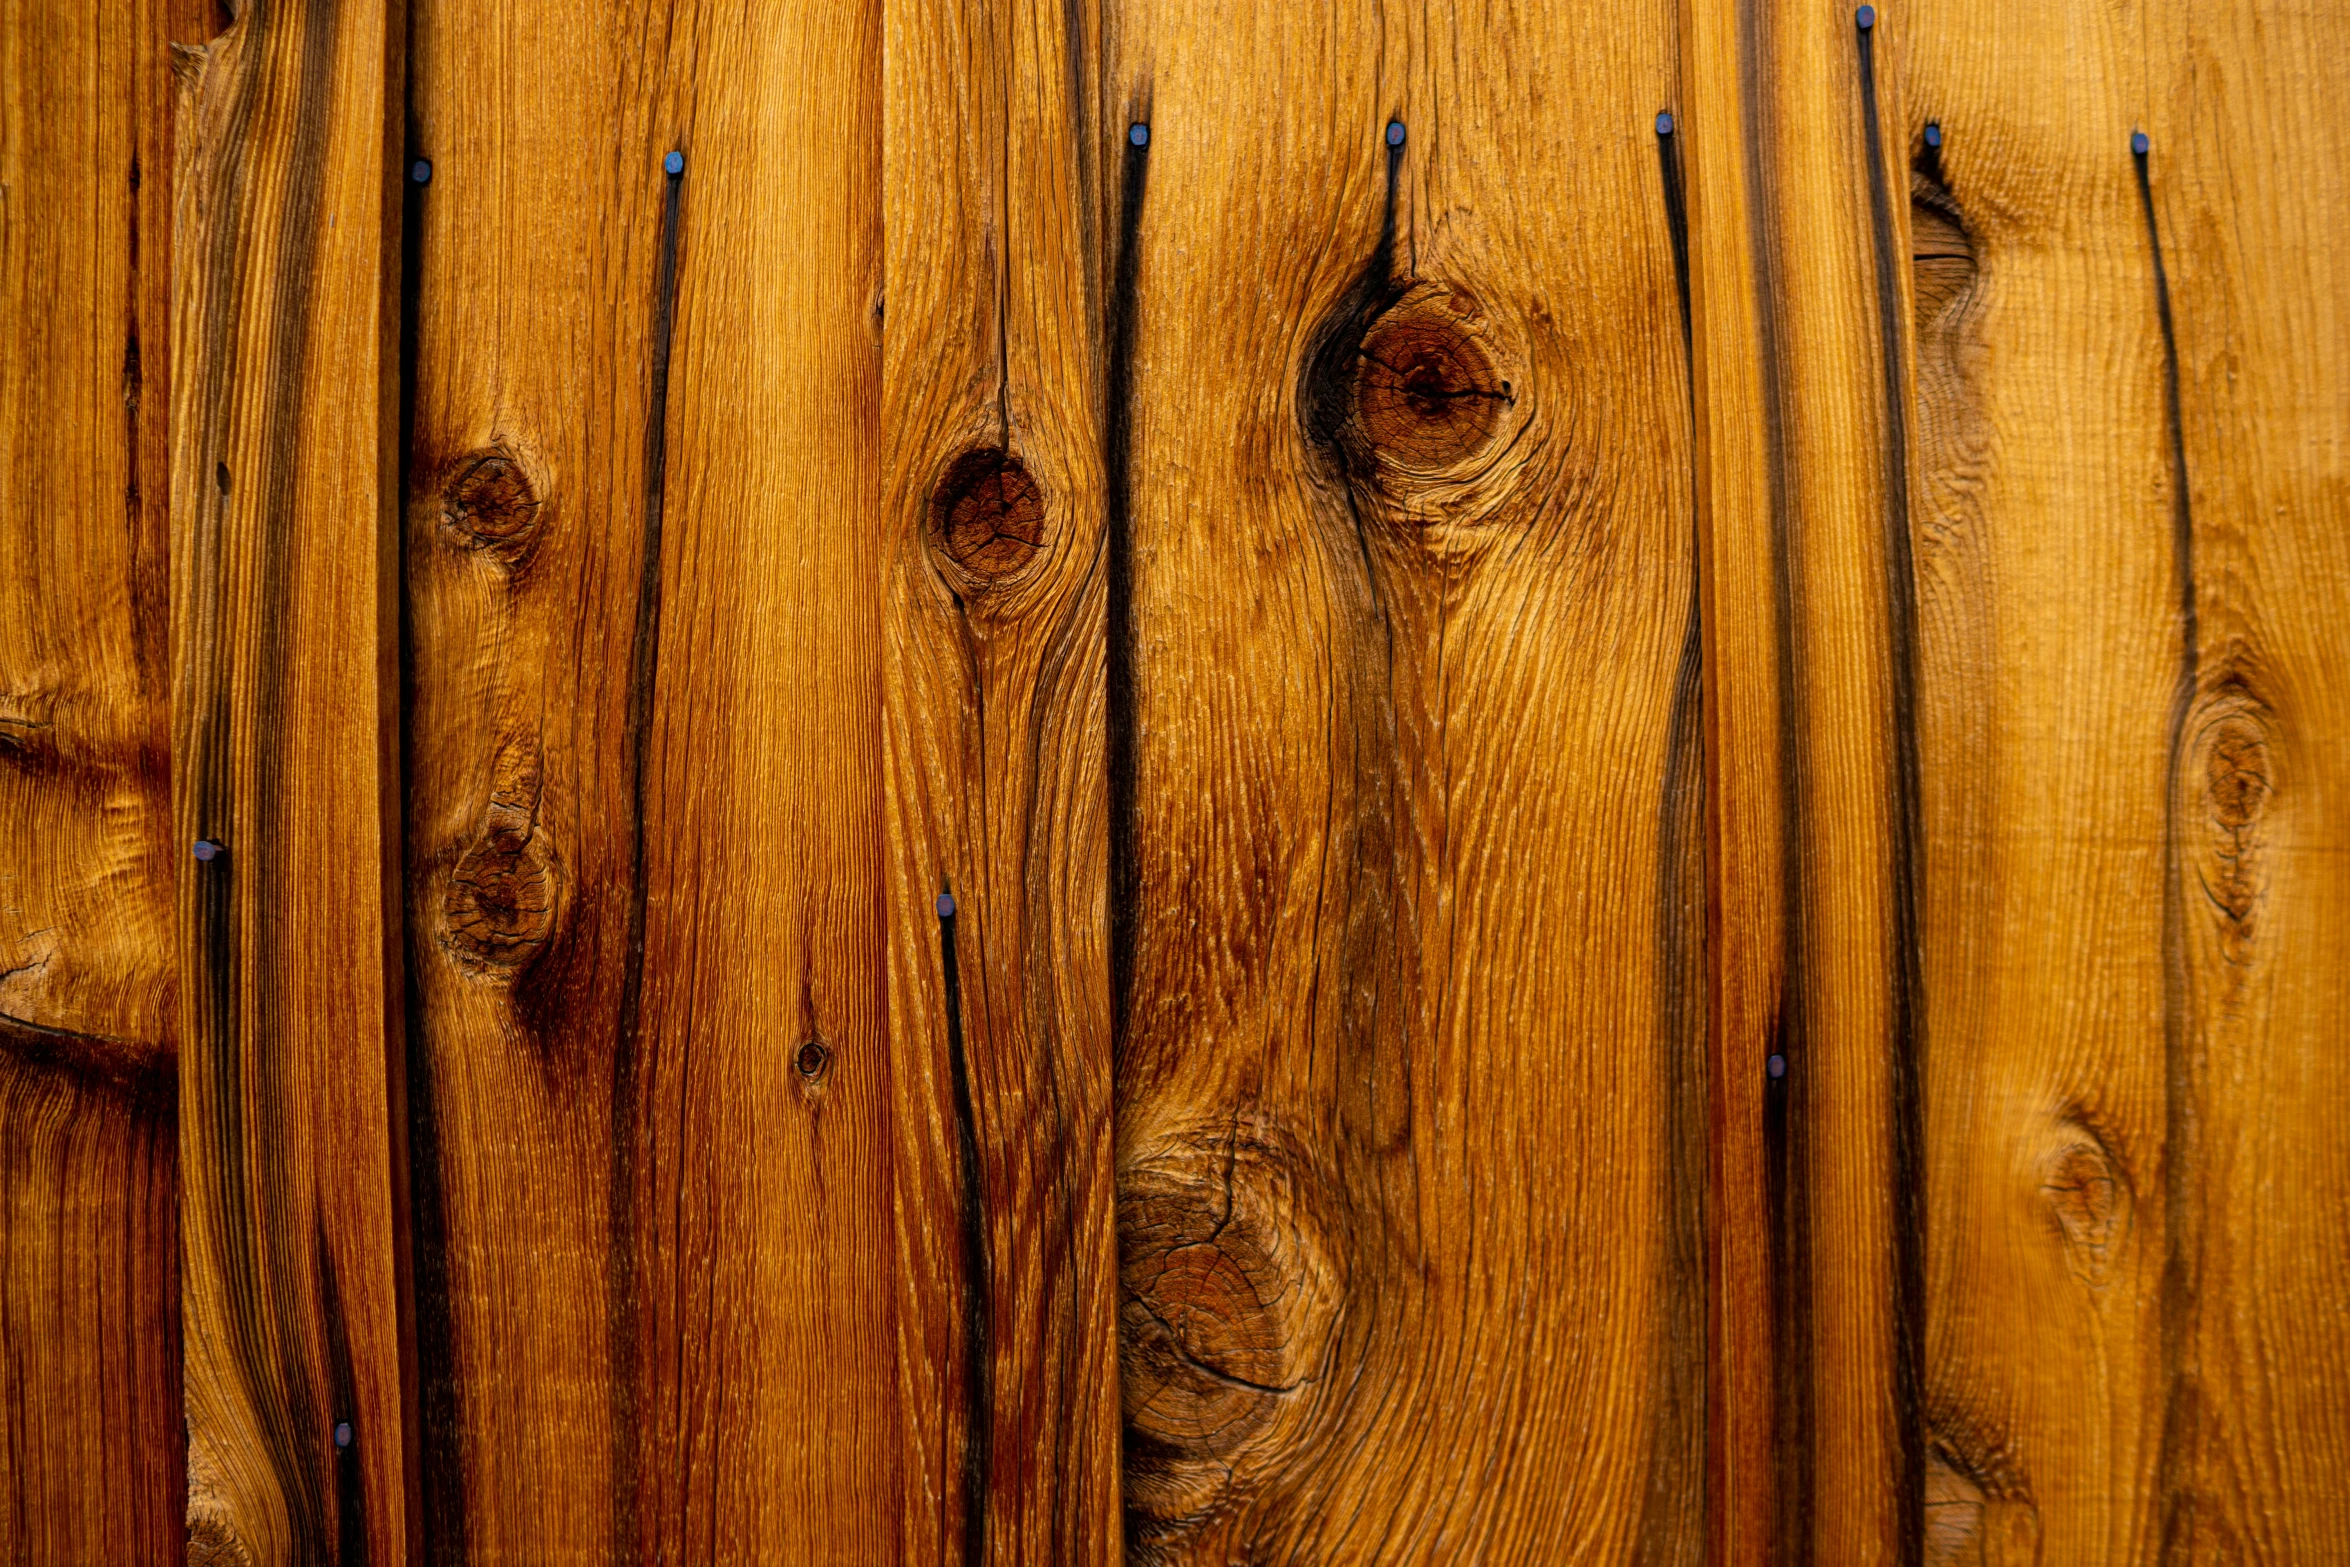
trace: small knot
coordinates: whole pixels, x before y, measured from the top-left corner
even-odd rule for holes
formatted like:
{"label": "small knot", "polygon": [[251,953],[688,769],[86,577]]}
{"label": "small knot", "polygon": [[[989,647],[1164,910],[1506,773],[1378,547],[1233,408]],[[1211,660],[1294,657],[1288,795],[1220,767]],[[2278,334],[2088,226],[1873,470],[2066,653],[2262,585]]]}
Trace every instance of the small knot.
{"label": "small knot", "polygon": [[828,1070],[832,1057],[830,1050],[820,1041],[812,1039],[803,1043],[796,1053],[795,1064],[801,1075],[812,1083],[822,1078]]}
{"label": "small knot", "polygon": [[510,566],[526,554],[535,535],[540,504],[533,485],[519,460],[501,447],[473,453],[443,492],[441,524],[468,545]]}
{"label": "small knot", "polygon": [[1484,348],[1436,297],[1403,304],[1374,322],[1360,345],[1354,388],[1356,421],[1364,439],[1378,453],[1417,470],[1447,467],[1479,453],[1492,439],[1512,398],[1508,385],[1499,380]]}
{"label": "small knot", "polygon": [[1033,559],[1044,541],[1044,506],[1039,486],[1016,457],[998,447],[970,449],[955,459],[935,487],[931,506],[933,531],[939,547],[961,568],[984,581],[1011,576]]}

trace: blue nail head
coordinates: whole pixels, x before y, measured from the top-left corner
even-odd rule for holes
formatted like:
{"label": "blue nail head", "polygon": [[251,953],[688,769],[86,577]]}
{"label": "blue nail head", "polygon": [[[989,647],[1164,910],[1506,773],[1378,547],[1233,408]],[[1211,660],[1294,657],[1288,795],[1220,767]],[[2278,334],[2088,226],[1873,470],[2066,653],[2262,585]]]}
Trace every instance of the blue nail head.
{"label": "blue nail head", "polygon": [[196,859],[203,862],[209,862],[219,857],[223,850],[221,845],[211,840],[197,840],[193,846],[193,854]]}
{"label": "blue nail head", "polygon": [[2133,154],[2142,156],[2148,152],[2150,147],[2150,139],[2144,132],[2134,132],[2131,139],[2131,147]]}
{"label": "blue nail head", "polygon": [[956,911],[956,903],[951,894],[941,893],[936,900],[936,912],[941,919],[954,917]]}
{"label": "blue nail head", "polygon": [[1392,121],[1387,125],[1385,134],[1386,144],[1390,147],[1400,147],[1406,139],[1405,125],[1400,121]]}
{"label": "blue nail head", "polygon": [[1667,136],[1673,133],[1675,126],[1674,118],[1669,111],[1660,111],[1656,117],[1655,124],[1656,133],[1660,136]]}
{"label": "blue nail head", "polygon": [[1929,123],[1924,129],[1924,140],[1927,147],[1939,148],[1943,142],[1943,132],[1938,123]]}
{"label": "blue nail head", "polygon": [[339,1449],[346,1449],[350,1447],[353,1439],[353,1429],[350,1422],[338,1422],[333,1429],[333,1444]]}
{"label": "blue nail head", "polygon": [[420,186],[428,184],[432,177],[432,165],[427,159],[417,159],[411,164],[410,175],[412,182]]}
{"label": "blue nail head", "polygon": [[672,176],[681,175],[685,162],[682,152],[673,150],[665,156],[663,165],[665,172]]}
{"label": "blue nail head", "polygon": [[1136,147],[1147,147],[1150,137],[1150,131],[1148,125],[1142,122],[1135,122],[1129,127],[1128,138],[1130,144]]}
{"label": "blue nail head", "polygon": [[1858,10],[1856,14],[1857,26],[1864,31],[1873,28],[1876,18],[1876,14],[1873,6],[1863,5]]}
{"label": "blue nail head", "polygon": [[1775,1080],[1783,1078],[1786,1071],[1786,1060],[1784,1056],[1779,1054],[1774,1054],[1768,1057],[1766,1068],[1769,1077]]}

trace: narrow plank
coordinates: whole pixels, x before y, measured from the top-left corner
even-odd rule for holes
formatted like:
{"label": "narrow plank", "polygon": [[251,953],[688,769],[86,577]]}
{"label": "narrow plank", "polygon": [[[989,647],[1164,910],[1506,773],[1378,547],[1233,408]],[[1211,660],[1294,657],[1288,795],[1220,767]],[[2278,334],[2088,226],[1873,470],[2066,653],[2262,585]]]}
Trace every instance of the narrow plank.
{"label": "narrow plank", "polygon": [[2004,7],[1919,15],[1915,98],[1940,117],[1942,146],[1919,172],[1920,212],[1939,211],[1948,295],[1921,303],[1921,578],[1930,588],[1926,762],[1937,832],[1928,881],[1937,1034],[1931,1087],[1930,1518],[1947,1559],[2295,1561],[2335,1550],[2350,1508],[2342,1473],[2350,1346],[2340,1313],[2345,1217],[2309,1194],[2341,1187],[2350,1087],[2329,1045],[2343,1030],[2344,692],[2336,634],[2350,589],[2339,506],[2340,308],[2328,286],[2349,212],[2327,94],[2339,95],[2341,23],[2310,8],[2141,19]]}
{"label": "narrow plank", "polygon": [[1095,95],[1096,8],[1014,0],[891,0],[886,105],[885,525],[890,552],[885,703],[901,1377],[906,1459],[902,1560],[1115,1562],[1120,1555],[1106,838],[1105,627],[1108,610],[1102,398],[1107,366],[1101,179],[1121,167]]}
{"label": "narrow plank", "polygon": [[1908,517],[1907,213],[1883,149],[1901,115],[1886,43],[1846,7],[1736,8],[1684,6],[1705,563],[1707,763],[1712,890],[1714,1305],[1714,1560],[1918,1561],[1922,1543],[1917,1369],[1922,1315],[1918,1086],[1927,1022],[1917,961],[1919,802],[1915,753],[1915,613]]}
{"label": "narrow plank", "polygon": [[1705,1094],[1690,888],[1698,863],[1691,458],[1683,318],[1655,115],[1672,101],[1674,16],[1665,6],[1448,7],[1392,15],[1266,6],[1235,16],[1146,3],[1118,15],[1103,95],[1150,107],[1149,174],[1120,223],[1135,236],[1131,378],[1132,621],[1111,643],[1114,693],[1132,678],[1131,956],[1117,1081],[1129,1544],[1140,1561],[1692,1561],[1702,1546],[1702,1271],[1696,1162]]}
{"label": "narrow plank", "polygon": [[878,500],[879,8],[781,2],[740,12],[656,5],[582,20],[575,6],[519,4],[486,33],[469,12],[429,3],[416,14],[415,149],[432,171],[413,191],[415,355],[408,526],[411,961],[419,1000],[413,1098],[431,1548],[464,1561],[873,1561],[893,1554],[898,1507],[881,867],[881,540],[859,521]]}
{"label": "narrow plank", "polygon": [[180,1376],[168,678],[166,419],[169,351],[169,84],[160,7],[29,5],[0,15],[0,546],[0,813],[11,839],[0,881],[0,1411],[0,1560],[164,1560],[177,1551],[184,1525]]}
{"label": "narrow plank", "polygon": [[397,234],[395,121],[402,94],[402,16],[377,4],[286,10],[254,0],[216,40],[177,53],[171,467],[173,838],[223,850],[184,866],[177,899],[189,1553],[194,1560],[403,1562],[416,1518],[411,1365],[406,1357],[398,877],[394,420]]}

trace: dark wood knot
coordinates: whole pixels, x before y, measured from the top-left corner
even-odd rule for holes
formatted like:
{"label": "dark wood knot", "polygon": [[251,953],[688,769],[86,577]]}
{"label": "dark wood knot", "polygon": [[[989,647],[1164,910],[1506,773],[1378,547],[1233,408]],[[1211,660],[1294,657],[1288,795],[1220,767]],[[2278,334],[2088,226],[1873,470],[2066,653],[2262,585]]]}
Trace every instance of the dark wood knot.
{"label": "dark wood knot", "polygon": [[812,1083],[821,1080],[827,1072],[831,1063],[832,1053],[821,1041],[810,1039],[799,1047],[795,1057],[796,1068],[803,1077]]}
{"label": "dark wood knot", "polygon": [[462,458],[442,496],[442,526],[466,545],[510,565],[526,554],[537,531],[540,502],[534,486],[519,459],[504,449],[492,447]]}
{"label": "dark wood knot", "polygon": [[1407,301],[1373,321],[1360,346],[1354,381],[1355,420],[1361,436],[1377,453],[1413,469],[1447,468],[1481,452],[1493,439],[1512,400],[1511,386],[1499,377],[1484,347],[1438,297]]}
{"label": "dark wood knot", "polygon": [[1044,507],[1040,488],[1017,457],[999,448],[985,447],[963,452],[949,466],[934,488],[931,504],[932,533],[938,547],[963,570],[987,582],[1008,577],[1027,565],[1043,545]]}

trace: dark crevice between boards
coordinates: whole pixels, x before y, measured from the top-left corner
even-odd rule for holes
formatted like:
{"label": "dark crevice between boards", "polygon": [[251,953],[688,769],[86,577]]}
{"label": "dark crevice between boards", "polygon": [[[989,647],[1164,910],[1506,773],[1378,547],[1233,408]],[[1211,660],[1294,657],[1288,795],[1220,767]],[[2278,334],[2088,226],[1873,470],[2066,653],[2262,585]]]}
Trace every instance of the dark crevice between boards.
{"label": "dark crevice between boards", "polygon": [[641,1479],[638,1255],[636,1138],[647,903],[645,812],[661,628],[667,405],[673,341],[683,174],[682,155],[672,152],[665,174],[650,339],[650,385],[643,448],[644,507],[640,579],[632,640],[627,719],[630,868],[625,949],[612,1064],[612,1166],[609,1193],[610,1258],[606,1302],[612,1430],[611,1535],[615,1559],[631,1559],[640,1551],[638,1496]]}
{"label": "dark crevice between boards", "polygon": [[1687,1503],[1688,1476],[1702,1473],[1705,1462],[1705,1364],[1706,1001],[1701,530],[1696,495],[1697,410],[1685,187],[1674,118],[1666,111],[1656,121],[1661,191],[1675,275],[1683,348],[1691,504],[1687,537],[1689,598],[1673,685],[1665,774],[1657,805],[1658,859],[1654,940],[1665,987],[1657,1047],[1663,1068],[1660,1200],[1669,1225],[1658,1255],[1658,1288],[1666,1318],[1653,1359],[1650,1383],[1658,1420],[1652,1440],[1638,1559],[1647,1567],[1696,1561],[1704,1552],[1705,1509]]}
{"label": "dark crevice between boards", "polygon": [[1914,1565],[1923,1561],[1925,1409],[1923,1391],[1924,1319],[1923,1060],[1928,1038],[1919,936],[1922,907],[1922,795],[1917,710],[1916,594],[1909,500],[1910,459],[1909,402],[1905,381],[1907,315],[1902,288],[1903,253],[1899,247],[1879,111],[1870,13],[1864,6],[1857,39],[1863,146],[1869,189],[1883,397],[1882,464],[1885,598],[1890,684],[1890,728],[1894,754],[1888,809],[1893,915],[1888,1062],[1891,1157],[1891,1277],[1892,1369],[1895,1404],[1894,1490],[1898,1562]]}
{"label": "dark crevice between boards", "polygon": [[978,1149],[976,1119],[962,1017],[961,992],[956,943],[956,900],[944,889],[936,901],[960,1192],[959,1216],[963,1258],[965,1440],[963,1454],[964,1561],[986,1562],[988,1503],[992,1472],[992,1379],[993,1325],[992,1266],[986,1221],[984,1175]]}
{"label": "dark crevice between boards", "polygon": [[[1108,304],[1104,434],[1105,484],[1105,724],[1110,893],[1108,931],[1111,974],[1113,1072],[1130,1030],[1139,879],[1135,805],[1136,771],[1132,612],[1133,586],[1131,458],[1133,411],[1132,360],[1140,260],[1139,234],[1146,193],[1149,151],[1147,129],[1139,144],[1131,132],[1124,137],[1117,249]],[[1146,86],[1129,101],[1128,124],[1147,127],[1151,97]]]}
{"label": "dark crevice between boards", "polygon": [[1803,742],[1805,722],[1802,650],[1796,619],[1801,596],[1798,524],[1786,450],[1788,378],[1780,359],[1778,308],[1782,270],[1768,214],[1774,201],[1769,151],[1778,144],[1770,29],[1759,0],[1744,0],[1737,12],[1747,257],[1753,288],[1770,540],[1776,733],[1773,765],[1779,785],[1779,993],[1771,1016],[1765,1054],[1778,1070],[1767,1072],[1762,1096],[1760,1136],[1768,1233],[1771,1530],[1775,1557],[1800,1563],[1812,1557],[1814,1461],[1809,1147],[1803,1110],[1809,1073],[1806,968],[1806,882],[1803,853],[1810,789]]}
{"label": "dark crevice between boards", "polygon": [[2166,756],[2163,940],[2165,976],[2163,1198],[2165,1247],[2159,1294],[2160,1344],[2165,1385],[2156,1479],[2163,1558],[2184,1559],[2195,1548],[2196,1496],[2193,1480],[2200,1423],[2200,1390],[2191,1354],[2201,1270],[2199,1216],[2195,1199],[2197,1160],[2192,1028],[2193,980],[2186,928],[2188,898],[2181,804],[2192,719],[2201,684],[2201,654],[2191,494],[2185,447],[2175,321],[2150,174],[2150,140],[2135,132],[2131,152],[2152,264],[2154,303],[2162,347],[2164,405],[2169,463],[2175,594],[2180,623],[2180,660],[2169,713]]}

